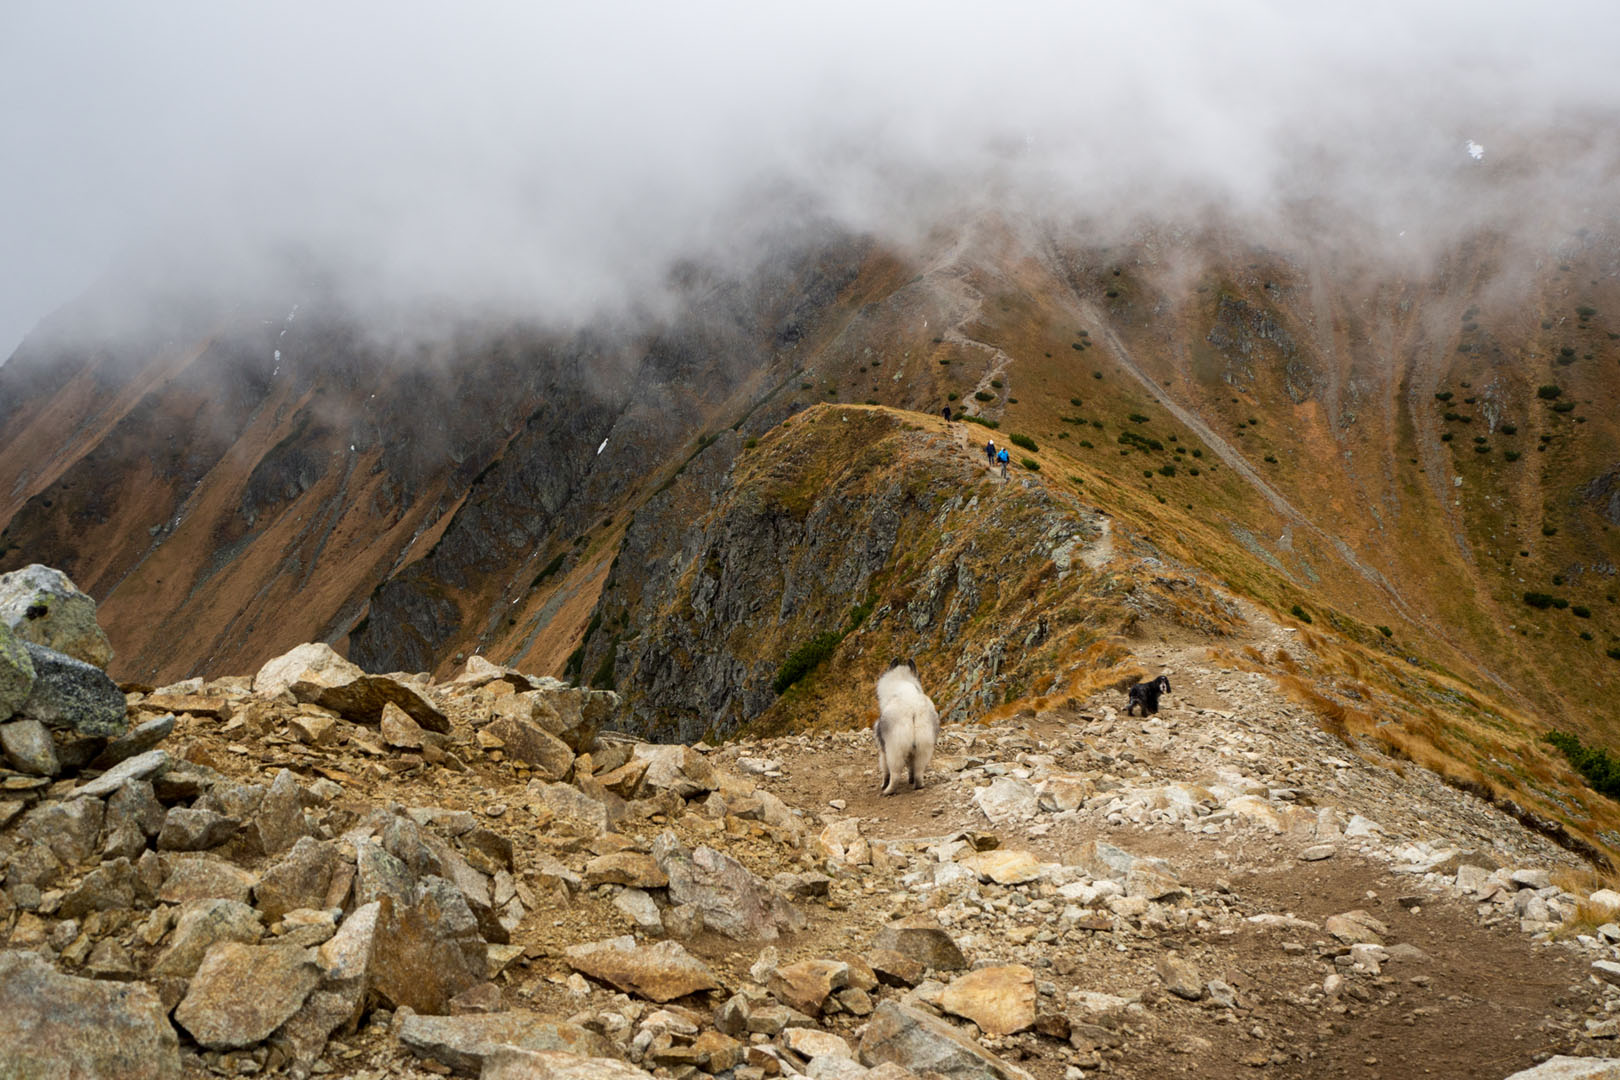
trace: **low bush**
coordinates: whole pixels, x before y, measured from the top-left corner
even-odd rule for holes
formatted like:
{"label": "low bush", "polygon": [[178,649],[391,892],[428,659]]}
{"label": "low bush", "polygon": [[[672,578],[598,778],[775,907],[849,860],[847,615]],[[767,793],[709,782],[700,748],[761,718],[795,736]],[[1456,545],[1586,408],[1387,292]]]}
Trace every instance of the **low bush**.
{"label": "low bush", "polygon": [[1034,458],[1023,457],[1020,463],[1026,469],[1032,471],[1040,471],[1040,465]]}
{"label": "low bush", "polygon": [[994,430],[999,428],[999,422],[973,415],[964,415],[959,418],[967,422],[976,424]]}
{"label": "low bush", "polygon": [[975,400],[982,402],[994,401],[995,395],[984,391],[977,391],[974,395]]}
{"label": "low bush", "polygon": [[1294,617],[1308,624],[1313,622],[1311,616],[1305,611],[1301,605],[1296,604],[1291,607],[1290,612]]}
{"label": "low bush", "polygon": [[[1560,751],[1572,766],[1595,791],[1614,799],[1620,799],[1620,763],[1603,748],[1585,746],[1577,736],[1566,732],[1550,731],[1544,736],[1544,740]],[[1620,650],[1610,650],[1610,656],[1616,656]]]}
{"label": "low bush", "polygon": [[1034,440],[1026,435],[1016,433],[1009,436],[1012,444],[1032,452],[1038,452],[1038,447]]}
{"label": "low bush", "polygon": [[844,635],[838,631],[825,631],[799,646],[791,652],[781,666],[772,686],[774,692],[779,695],[801,680],[824,661],[833,653]]}
{"label": "low bush", "polygon": [[1558,398],[1562,392],[1561,387],[1549,384],[1539,386],[1537,390],[1537,397],[1544,400],[1553,400]]}

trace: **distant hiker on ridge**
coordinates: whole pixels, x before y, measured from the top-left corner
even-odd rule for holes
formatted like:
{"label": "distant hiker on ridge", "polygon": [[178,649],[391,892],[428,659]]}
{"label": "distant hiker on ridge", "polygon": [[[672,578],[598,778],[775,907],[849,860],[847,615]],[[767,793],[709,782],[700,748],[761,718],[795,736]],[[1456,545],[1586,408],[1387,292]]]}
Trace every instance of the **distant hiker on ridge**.
{"label": "distant hiker on ridge", "polygon": [[951,407],[947,406],[942,409],[942,414],[944,419],[948,424],[952,419],[952,412]]}
{"label": "distant hiker on ridge", "polygon": [[999,463],[1000,467],[1000,474],[1002,479],[1007,479],[1010,456],[1006,448],[1002,448],[996,455],[996,459]]}
{"label": "distant hiker on ridge", "polygon": [[987,457],[987,462],[994,468],[996,457],[996,447],[993,440],[988,440],[985,449]]}

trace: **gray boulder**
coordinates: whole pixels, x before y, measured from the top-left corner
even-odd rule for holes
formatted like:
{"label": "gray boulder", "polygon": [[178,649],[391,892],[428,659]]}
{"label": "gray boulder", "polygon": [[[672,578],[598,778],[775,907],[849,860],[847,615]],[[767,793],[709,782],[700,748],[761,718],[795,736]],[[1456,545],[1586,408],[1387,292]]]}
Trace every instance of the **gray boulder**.
{"label": "gray boulder", "polygon": [[6,624],[19,638],[65,654],[102,669],[111,661],[114,652],[105,634],[97,622],[95,602],[60,571],[37,563],[20,570],[0,575],[0,623]]}
{"label": "gray boulder", "polygon": [[124,695],[102,669],[68,655],[31,642],[25,642],[24,647],[34,668],[35,678],[28,697],[18,710],[19,717],[36,720],[50,728],[71,731],[84,736],[117,737],[127,730]]}
{"label": "gray boulder", "polygon": [[156,1080],[179,1080],[182,1074],[177,1036],[156,993],[141,983],[109,983],[58,974],[36,953],[17,951],[0,952],[0,1068],[7,1077],[87,1077]]}
{"label": "gray boulder", "polygon": [[0,622],[0,721],[14,714],[27,699],[35,679],[35,673],[32,662],[21,640],[15,636],[4,622]]}

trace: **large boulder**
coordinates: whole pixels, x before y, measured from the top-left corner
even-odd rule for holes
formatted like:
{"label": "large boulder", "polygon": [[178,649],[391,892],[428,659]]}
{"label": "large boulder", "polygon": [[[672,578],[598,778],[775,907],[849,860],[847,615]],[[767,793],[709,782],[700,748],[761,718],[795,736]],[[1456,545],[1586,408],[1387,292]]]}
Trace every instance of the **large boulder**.
{"label": "large boulder", "polygon": [[486,981],[488,948],[475,916],[462,893],[448,880],[429,876],[413,887],[411,903],[396,903],[378,928],[372,975],[372,989],[395,1008],[405,1005],[424,1015],[447,1012],[451,998]]}
{"label": "large boulder", "polygon": [[142,983],[102,982],[59,974],[37,954],[21,951],[0,952],[0,1049],[0,1074],[9,1077],[94,1077],[109,1080],[180,1080],[182,1069],[175,1032],[156,993]]}
{"label": "large boulder", "polygon": [[124,695],[101,668],[58,651],[26,641],[24,647],[34,668],[35,678],[28,697],[16,712],[21,718],[36,720],[50,728],[71,731],[84,736],[115,737],[123,734],[127,728]]}
{"label": "large boulder", "polygon": [[405,712],[416,724],[429,731],[447,733],[451,729],[447,717],[419,690],[389,675],[370,675],[323,643],[306,643],[266,663],[254,677],[253,692],[266,697],[288,692],[297,700],[329,709],[356,723],[380,724],[384,707],[391,703]]}
{"label": "large boulder", "polygon": [[480,1080],[652,1080],[652,1075],[635,1066],[612,1058],[590,1057],[563,1051],[528,1050],[510,1046],[500,1046],[483,1058]]}
{"label": "large boulder", "polygon": [[600,727],[612,714],[618,703],[617,695],[611,692],[568,686],[551,678],[530,678],[530,684],[534,689],[505,696],[496,703],[492,711],[495,719],[511,719],[535,725],[561,741],[576,754],[590,751]]}
{"label": "large boulder", "polygon": [[65,654],[104,670],[114,655],[109,641],[97,621],[95,602],[60,571],[38,564],[33,564],[20,570],[0,575],[0,620],[19,638]]}
{"label": "large boulder", "polygon": [[152,975],[191,978],[213,945],[226,941],[249,945],[258,943],[264,935],[259,913],[244,903],[214,898],[186,902],[181,906],[178,921],[167,946],[152,965]]}
{"label": "large boulder", "polygon": [[0,621],[0,721],[7,719],[15,713],[27,699],[36,676],[32,662],[22,640],[15,636],[6,624]]}
{"label": "large boulder", "polygon": [[173,1016],[199,1044],[211,1049],[235,1049],[260,1043],[297,1012],[321,978],[314,950],[286,945],[255,946],[225,940],[210,947]]}

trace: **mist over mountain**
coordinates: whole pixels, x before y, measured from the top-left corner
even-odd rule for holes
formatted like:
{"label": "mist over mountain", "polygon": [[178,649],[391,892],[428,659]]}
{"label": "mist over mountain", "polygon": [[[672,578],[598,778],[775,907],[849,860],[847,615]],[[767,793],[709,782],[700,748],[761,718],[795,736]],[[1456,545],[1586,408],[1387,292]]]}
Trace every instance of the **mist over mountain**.
{"label": "mist over mountain", "polygon": [[1140,228],[1223,224],[1263,244],[1301,237],[1407,270],[1430,265],[1480,228],[1507,235],[1537,253],[1614,201],[1620,95],[1605,49],[1605,5],[1357,4],[1353,10],[1251,2],[1213,9],[1190,3],[1108,9],[1048,4],[995,13],[969,4],[758,6],[714,3],[673,9],[353,4],[334,10],[301,5],[12,5],[0,43],[0,137],[9,165],[0,181],[0,352],[53,308],[103,281],[99,320],[118,331],[149,315],[154,295],[335,298],[384,335],[433,336],[450,320],[522,318],[557,327],[670,312],[672,269],[692,262],[743,275],[808,225],[870,236],[903,251],[940,226],[983,211],[1071,226],[1104,243]]}

